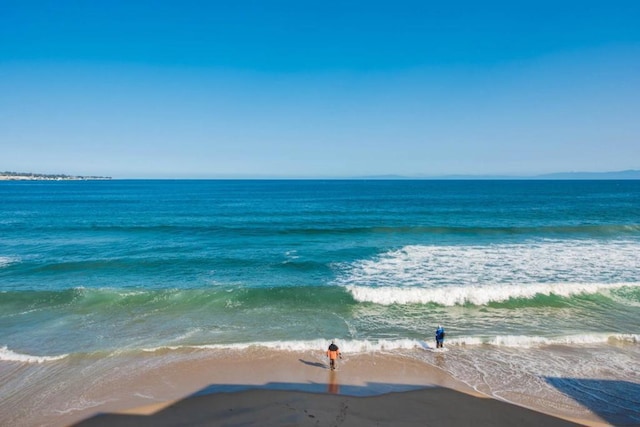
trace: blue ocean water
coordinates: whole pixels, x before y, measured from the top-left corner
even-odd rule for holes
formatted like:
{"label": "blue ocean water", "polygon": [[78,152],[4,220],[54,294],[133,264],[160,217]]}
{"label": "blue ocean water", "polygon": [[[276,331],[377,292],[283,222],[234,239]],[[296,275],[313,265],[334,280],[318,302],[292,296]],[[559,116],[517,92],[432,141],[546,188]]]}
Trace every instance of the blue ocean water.
{"label": "blue ocean water", "polygon": [[[257,345],[279,350],[302,350],[323,346],[326,339],[338,337],[349,352],[385,351],[404,352],[432,364],[431,353],[413,351],[430,347],[437,323],[447,328],[448,372],[480,390],[495,394],[497,385],[525,373],[510,389],[514,394],[553,373],[562,377],[608,379],[639,384],[640,288],[640,181],[379,181],[375,180],[225,181],[115,180],[111,181],[0,182],[0,363],[54,363],[65,358],[190,348],[244,348]],[[477,371],[494,365],[495,385]]]}

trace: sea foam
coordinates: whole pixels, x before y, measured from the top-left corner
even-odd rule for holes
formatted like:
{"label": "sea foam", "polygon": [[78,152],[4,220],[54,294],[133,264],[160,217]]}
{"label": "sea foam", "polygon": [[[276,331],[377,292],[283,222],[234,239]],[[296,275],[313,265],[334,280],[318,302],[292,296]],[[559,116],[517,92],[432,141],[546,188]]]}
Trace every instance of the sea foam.
{"label": "sea foam", "polygon": [[0,268],[2,268],[7,267],[20,261],[21,260],[17,257],[5,256],[0,256]]}
{"label": "sea foam", "polygon": [[[470,336],[447,338],[445,342],[447,346],[458,347],[465,347],[486,345],[500,347],[525,348],[538,347],[553,345],[594,345],[607,344],[613,342],[623,342],[635,344],[640,342],[640,336],[636,334],[605,334],[596,334],[572,335],[552,337],[503,335],[486,337],[476,336]],[[331,340],[317,339],[315,340],[283,341],[272,341],[241,343],[167,346],[145,349],[144,352],[155,352],[189,350],[246,351],[252,349],[262,349],[292,352],[325,351]],[[355,339],[335,340],[342,352],[354,354],[377,352],[389,352],[418,349],[431,350],[435,346],[431,337],[430,337],[423,340],[406,338],[394,339]]]}
{"label": "sea foam", "polygon": [[471,304],[479,306],[507,301],[511,299],[530,299],[539,295],[569,297],[582,294],[594,294],[623,287],[640,287],[640,282],[634,283],[613,283],[609,284],[599,283],[594,284],[580,283],[547,283],[512,285],[489,285],[449,286],[431,289],[412,287],[382,287],[348,286],[346,288],[357,302],[369,302],[383,305],[402,304],[424,304],[433,303],[448,306]]}
{"label": "sea foam", "polygon": [[382,253],[374,257],[340,265],[336,284],[372,287],[433,288],[456,285],[474,286],[549,283],[592,283],[637,282],[637,272],[640,267],[640,243],[632,240],[599,241],[567,240],[552,240],[547,239],[515,244],[510,243],[482,245],[410,245]]}
{"label": "sea foam", "polygon": [[41,363],[54,361],[63,359],[69,355],[66,354],[54,356],[35,356],[27,354],[17,353],[11,350],[6,346],[0,348],[0,360],[4,361],[8,361],[28,363]]}

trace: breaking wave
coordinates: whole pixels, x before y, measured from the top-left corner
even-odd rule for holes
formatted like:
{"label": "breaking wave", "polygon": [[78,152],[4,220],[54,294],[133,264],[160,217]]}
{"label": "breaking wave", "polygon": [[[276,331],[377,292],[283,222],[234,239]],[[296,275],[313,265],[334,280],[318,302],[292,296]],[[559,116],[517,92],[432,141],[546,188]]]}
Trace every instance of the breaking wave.
{"label": "breaking wave", "polygon": [[571,283],[548,284],[544,283],[521,285],[464,286],[455,286],[430,289],[418,288],[347,286],[348,290],[356,301],[374,303],[383,305],[402,304],[426,304],[433,303],[448,306],[471,304],[480,306],[492,303],[499,303],[515,299],[532,299],[538,296],[555,296],[567,298],[578,295],[595,294],[625,287],[640,287],[640,283],[587,284]]}
{"label": "breaking wave", "polygon": [[[528,348],[555,345],[596,345],[620,342],[621,343],[640,344],[640,334],[585,334],[554,337],[524,336],[505,335],[484,337],[474,336],[447,338],[446,345],[455,347],[487,345],[499,347]],[[220,344],[173,346],[163,346],[144,349],[143,352],[157,352],[190,350],[246,351],[252,349],[298,352],[316,351],[323,352],[331,341],[330,339],[317,339],[315,340],[256,342]],[[376,352],[422,349],[428,350],[433,348],[433,343],[431,339],[422,340],[418,339],[404,338],[400,339],[385,339],[337,340],[336,342],[344,353],[354,354]]]}
{"label": "breaking wave", "polygon": [[63,359],[69,356],[66,354],[54,356],[37,356],[26,354],[18,353],[11,350],[6,346],[0,348],[0,361],[7,361],[29,363],[41,363],[55,361]]}

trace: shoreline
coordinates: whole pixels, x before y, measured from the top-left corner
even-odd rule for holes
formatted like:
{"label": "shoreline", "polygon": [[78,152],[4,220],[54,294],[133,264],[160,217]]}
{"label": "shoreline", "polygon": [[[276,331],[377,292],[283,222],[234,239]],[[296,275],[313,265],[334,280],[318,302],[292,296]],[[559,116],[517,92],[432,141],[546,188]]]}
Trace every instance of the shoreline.
{"label": "shoreline", "polygon": [[[419,402],[437,402],[457,414],[456,404],[475,407],[481,412],[483,407],[490,413],[492,406],[511,407],[527,419],[540,415],[590,426],[608,425],[595,415],[584,419],[576,419],[539,408],[530,408],[490,397],[476,391],[437,367],[400,355],[376,353],[345,354],[336,371],[329,371],[324,353],[320,351],[286,352],[257,348],[244,351],[195,351],[175,357],[171,352],[153,353],[134,359],[130,357],[112,358],[106,366],[68,366],[78,376],[63,394],[47,400],[48,407],[34,406],[30,411],[24,410],[22,416],[3,421],[16,425],[45,425],[56,426],[81,425],[96,426],[106,420],[117,425],[125,425],[135,417],[146,415],[150,423],[156,425],[168,411],[181,411],[184,407],[201,408],[192,416],[204,415],[214,403],[234,408],[248,396],[255,396],[256,401],[276,408],[284,402],[296,401],[305,402],[298,412],[308,410],[325,411],[325,419],[331,418],[331,409],[338,402],[360,405],[363,412],[368,405],[374,408],[393,402],[401,407],[405,403],[398,397],[411,395],[412,406],[400,410],[408,416],[406,425],[418,425],[412,414],[419,410]],[[260,417],[257,407],[250,410],[254,417]],[[272,397],[275,392],[282,397],[282,402]],[[240,420],[241,424],[250,423],[251,417]],[[280,425],[281,419],[270,425]]]}

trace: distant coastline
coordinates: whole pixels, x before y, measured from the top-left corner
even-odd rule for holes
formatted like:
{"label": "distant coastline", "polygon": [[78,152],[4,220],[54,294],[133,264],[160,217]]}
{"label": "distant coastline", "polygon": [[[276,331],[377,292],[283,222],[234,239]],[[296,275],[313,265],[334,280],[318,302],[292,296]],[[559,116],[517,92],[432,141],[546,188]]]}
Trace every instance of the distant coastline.
{"label": "distant coastline", "polygon": [[43,180],[50,181],[67,181],[90,180],[108,180],[112,179],[111,177],[97,176],[74,176],[63,174],[43,174],[33,173],[11,172],[0,172],[0,181],[37,181]]}
{"label": "distant coastline", "polygon": [[[640,170],[632,170],[601,172],[565,172],[534,175],[392,175],[332,176],[275,176],[231,175],[194,178],[189,177],[171,178],[116,178],[114,179],[171,180],[177,179],[194,180],[640,180]],[[115,178],[107,176],[78,176],[63,174],[49,174],[18,172],[0,172],[0,181],[70,181],[93,180],[111,180]]]}

